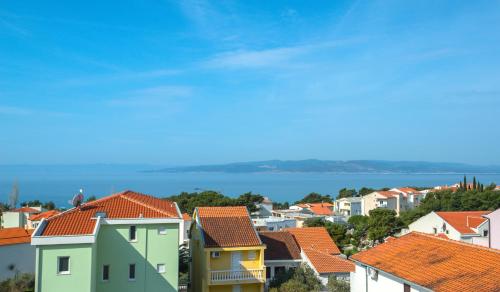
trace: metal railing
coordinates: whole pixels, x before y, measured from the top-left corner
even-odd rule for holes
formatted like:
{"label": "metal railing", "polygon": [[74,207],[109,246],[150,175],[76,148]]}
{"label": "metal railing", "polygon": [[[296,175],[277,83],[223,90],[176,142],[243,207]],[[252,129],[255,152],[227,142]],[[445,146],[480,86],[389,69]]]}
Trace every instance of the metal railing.
{"label": "metal railing", "polygon": [[210,271],[210,277],[211,283],[220,283],[232,281],[248,281],[263,282],[265,278],[265,269],[247,269],[245,270],[224,270]]}

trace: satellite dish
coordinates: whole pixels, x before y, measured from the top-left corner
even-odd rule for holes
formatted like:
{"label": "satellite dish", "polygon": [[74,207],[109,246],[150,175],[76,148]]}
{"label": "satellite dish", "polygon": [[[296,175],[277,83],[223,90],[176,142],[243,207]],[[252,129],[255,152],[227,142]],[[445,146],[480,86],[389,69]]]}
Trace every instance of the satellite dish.
{"label": "satellite dish", "polygon": [[82,203],[84,198],[83,194],[83,190],[81,189],[80,188],[80,193],[76,194],[69,203],[75,207],[75,208],[80,206]]}

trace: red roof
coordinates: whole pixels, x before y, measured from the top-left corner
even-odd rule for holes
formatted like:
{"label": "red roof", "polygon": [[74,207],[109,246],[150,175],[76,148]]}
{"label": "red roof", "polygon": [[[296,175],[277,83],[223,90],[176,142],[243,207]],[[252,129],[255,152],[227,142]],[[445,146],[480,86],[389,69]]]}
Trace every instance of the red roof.
{"label": "red roof", "polygon": [[371,249],[353,255],[351,259],[373,267],[414,283],[438,292],[445,292],[468,291],[481,292],[500,291],[500,251],[477,246],[458,241],[442,239],[433,235],[412,232],[397,239],[379,245]]}
{"label": "red roof", "polygon": [[89,202],[84,204],[78,208],[74,208],[48,219],[45,227],[41,235],[46,236],[75,235],[92,234],[95,227],[96,219],[96,213],[101,212],[106,213],[106,218],[116,219],[147,218],[179,218],[175,202],[159,199],[151,196],[130,191],[125,191],[120,193]]}
{"label": "red roof", "polygon": [[233,207],[200,207],[196,208],[197,218],[200,222],[205,247],[210,248],[232,247],[255,246],[260,246],[262,243],[254,228],[247,209],[245,206],[237,206]]}
{"label": "red roof", "polygon": [[293,235],[298,245],[303,251],[316,271],[319,273],[346,273],[354,271],[354,263],[340,257],[340,251],[324,227],[306,227],[304,228],[288,228],[284,230]]}
{"label": "red roof", "polygon": [[376,191],[376,193],[380,194],[380,195],[385,197],[388,198],[393,197],[398,195],[400,193],[393,191]]}
{"label": "red roof", "polygon": [[192,220],[191,216],[187,213],[183,213],[182,216],[184,221],[190,221]]}
{"label": "red roof", "polygon": [[265,260],[292,260],[301,259],[300,250],[292,234],[285,231],[279,231],[275,232],[260,232],[259,235],[263,243],[266,244],[265,256]]}
{"label": "red roof", "polygon": [[34,230],[26,230],[23,228],[2,228],[4,229],[0,229],[0,246],[18,244],[26,243],[30,243],[31,241],[31,235],[33,231]]}
{"label": "red roof", "polygon": [[436,214],[442,218],[454,228],[459,232],[463,234],[473,234],[477,232],[471,229],[476,228],[487,219],[480,216],[490,213],[490,211],[451,211],[449,212],[436,212]]}
{"label": "red roof", "polygon": [[29,218],[30,221],[39,221],[43,219],[47,219],[51,217],[61,213],[62,212],[60,212],[56,210],[50,210],[45,212],[33,215],[32,214]]}
{"label": "red roof", "polygon": [[404,188],[396,188],[402,192],[407,193],[418,193],[418,191],[412,188],[406,187],[402,187]]}
{"label": "red roof", "polygon": [[22,207],[20,208],[15,209],[11,210],[8,210],[8,212],[14,212],[31,213],[38,213],[42,212],[40,210],[29,207]]}
{"label": "red roof", "polygon": [[319,215],[331,215],[333,214],[333,210],[332,209],[333,205],[329,203],[311,203],[309,208],[314,214]]}
{"label": "red roof", "polygon": [[306,227],[302,228],[287,228],[283,230],[289,232],[293,235],[301,249],[312,249],[320,251],[324,253],[331,254],[340,254],[340,251],[324,227]]}

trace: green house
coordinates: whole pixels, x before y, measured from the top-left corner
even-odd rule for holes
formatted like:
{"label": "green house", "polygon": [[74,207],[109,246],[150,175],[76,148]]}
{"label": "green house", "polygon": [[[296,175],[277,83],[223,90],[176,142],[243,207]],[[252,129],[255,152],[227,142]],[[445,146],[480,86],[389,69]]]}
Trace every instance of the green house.
{"label": "green house", "polygon": [[71,291],[76,292],[103,292],[107,291],[136,292],[178,291],[178,262],[179,232],[183,227],[182,216],[176,203],[129,191],[120,193],[81,205],[46,220],[42,220],[32,237],[32,245],[36,245],[36,275],[35,292]]}

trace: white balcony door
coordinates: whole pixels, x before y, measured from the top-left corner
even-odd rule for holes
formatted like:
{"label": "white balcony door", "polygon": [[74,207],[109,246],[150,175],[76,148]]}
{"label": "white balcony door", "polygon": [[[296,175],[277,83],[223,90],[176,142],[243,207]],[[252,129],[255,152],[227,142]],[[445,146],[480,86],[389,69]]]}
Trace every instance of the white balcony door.
{"label": "white balcony door", "polygon": [[231,254],[231,269],[234,270],[240,270],[241,268],[242,253],[239,251],[233,251]]}

